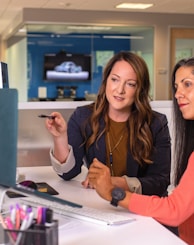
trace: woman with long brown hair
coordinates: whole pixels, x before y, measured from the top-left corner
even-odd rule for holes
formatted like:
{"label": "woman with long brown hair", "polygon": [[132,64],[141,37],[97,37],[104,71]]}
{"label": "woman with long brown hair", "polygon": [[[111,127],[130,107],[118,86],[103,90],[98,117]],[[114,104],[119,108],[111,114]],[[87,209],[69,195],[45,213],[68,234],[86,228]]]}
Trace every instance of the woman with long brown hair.
{"label": "woman with long brown hair", "polygon": [[[167,192],[167,188],[170,182],[171,145],[167,119],[165,115],[156,112],[151,109],[149,96],[150,82],[147,65],[143,59],[132,52],[124,51],[113,56],[105,67],[102,82],[95,102],[89,105],[78,107],[74,112],[67,123],[59,112],[53,112],[54,119],[46,119],[46,126],[53,137],[54,146],[50,153],[52,165],[59,176],[66,180],[73,178],[81,172],[82,165],[85,164],[89,168],[94,158],[96,158],[110,169],[111,173],[111,180],[114,185],[121,187],[132,192],[141,193],[150,195],[155,194],[163,197]],[[88,179],[83,180],[83,186],[88,187]]]}

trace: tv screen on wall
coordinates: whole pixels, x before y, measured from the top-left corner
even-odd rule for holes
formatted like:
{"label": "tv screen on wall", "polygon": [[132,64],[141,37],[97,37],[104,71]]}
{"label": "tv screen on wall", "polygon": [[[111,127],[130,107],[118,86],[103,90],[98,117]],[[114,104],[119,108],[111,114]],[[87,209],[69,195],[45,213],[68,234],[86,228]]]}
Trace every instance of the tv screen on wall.
{"label": "tv screen on wall", "polygon": [[51,54],[45,54],[44,57],[44,81],[87,81],[91,80],[91,55],[81,54],[75,54],[69,53],[61,52],[57,54],[49,53]]}

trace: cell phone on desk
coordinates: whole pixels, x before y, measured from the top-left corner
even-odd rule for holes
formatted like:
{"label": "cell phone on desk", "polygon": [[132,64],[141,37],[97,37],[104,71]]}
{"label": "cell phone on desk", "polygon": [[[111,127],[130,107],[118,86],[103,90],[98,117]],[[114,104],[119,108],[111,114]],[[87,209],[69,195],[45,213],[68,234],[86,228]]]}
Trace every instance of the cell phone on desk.
{"label": "cell phone on desk", "polygon": [[47,194],[53,195],[57,195],[59,194],[55,189],[45,182],[38,182],[37,184],[36,182],[37,188],[37,190],[40,192],[49,193]]}
{"label": "cell phone on desk", "polygon": [[[39,183],[35,183],[37,187],[37,191],[44,193],[46,193],[52,195],[58,195],[59,193],[52,187],[47,183],[45,182],[37,182]],[[6,193],[9,198],[12,198],[25,197],[25,195],[18,193],[17,193],[13,191],[8,190]]]}

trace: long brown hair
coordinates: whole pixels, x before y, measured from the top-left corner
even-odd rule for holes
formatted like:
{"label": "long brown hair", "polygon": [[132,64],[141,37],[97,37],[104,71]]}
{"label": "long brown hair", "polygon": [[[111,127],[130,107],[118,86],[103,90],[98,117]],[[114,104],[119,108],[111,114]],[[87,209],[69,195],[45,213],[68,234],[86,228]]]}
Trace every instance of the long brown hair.
{"label": "long brown hair", "polygon": [[[150,85],[149,74],[147,66],[145,62],[142,58],[135,54],[127,51],[122,51],[113,56],[108,63],[104,69],[102,82],[97,96],[97,99],[93,106],[93,111],[90,119],[90,123],[92,131],[91,135],[86,141],[86,149],[88,149],[92,144],[97,143],[99,138],[105,133],[108,123],[108,110],[109,104],[106,97],[105,91],[106,89],[107,79],[115,63],[119,61],[123,60],[129,63],[133,68],[136,74],[137,78],[137,88],[135,96],[135,100],[130,115],[128,122],[129,138],[129,144],[131,153],[134,159],[140,164],[143,162],[148,163],[152,163],[150,158],[153,148],[153,143],[152,134],[150,129],[150,125],[153,113],[149,101],[149,93]],[[105,122],[105,126],[103,130],[100,130],[100,126],[99,121],[103,117]]]}

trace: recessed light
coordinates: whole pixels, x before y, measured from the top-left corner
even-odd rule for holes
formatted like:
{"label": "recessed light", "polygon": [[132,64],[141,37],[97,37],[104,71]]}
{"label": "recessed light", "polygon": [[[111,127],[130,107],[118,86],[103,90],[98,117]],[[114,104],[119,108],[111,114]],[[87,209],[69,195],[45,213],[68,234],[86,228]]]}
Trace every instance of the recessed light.
{"label": "recessed light", "polygon": [[153,4],[136,3],[122,3],[118,5],[117,4],[116,8],[120,8],[131,9],[145,9],[153,6]]}
{"label": "recessed light", "polygon": [[26,29],[24,28],[20,28],[18,31],[18,32],[23,33],[27,32],[26,31]]}
{"label": "recessed light", "polygon": [[68,26],[67,29],[83,30],[109,30],[113,28],[109,26],[108,26]]}

